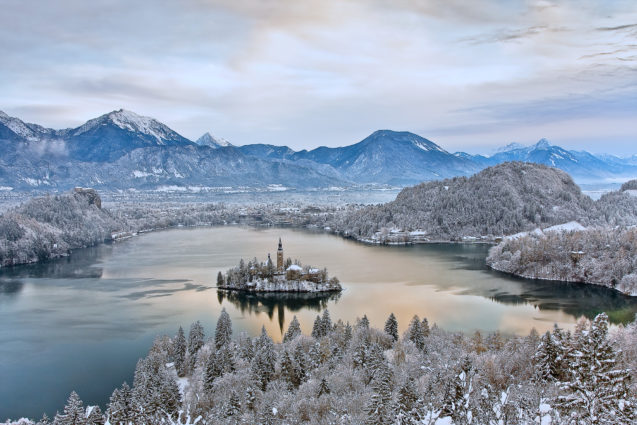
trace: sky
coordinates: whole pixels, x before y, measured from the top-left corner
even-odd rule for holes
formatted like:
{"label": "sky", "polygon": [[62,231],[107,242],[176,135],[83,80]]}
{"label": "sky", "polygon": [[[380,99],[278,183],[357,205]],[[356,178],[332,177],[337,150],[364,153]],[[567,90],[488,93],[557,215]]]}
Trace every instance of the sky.
{"label": "sky", "polygon": [[359,141],[377,129],[409,130],[436,142],[447,150],[487,153],[510,142],[530,144],[543,138],[567,148],[627,155],[637,154],[637,0],[544,1],[466,0],[153,0],[0,0],[0,110],[27,121],[54,128],[75,127],[94,117],[122,107],[159,120],[193,141],[207,131],[237,144],[264,143],[289,146],[295,149],[348,145]]}

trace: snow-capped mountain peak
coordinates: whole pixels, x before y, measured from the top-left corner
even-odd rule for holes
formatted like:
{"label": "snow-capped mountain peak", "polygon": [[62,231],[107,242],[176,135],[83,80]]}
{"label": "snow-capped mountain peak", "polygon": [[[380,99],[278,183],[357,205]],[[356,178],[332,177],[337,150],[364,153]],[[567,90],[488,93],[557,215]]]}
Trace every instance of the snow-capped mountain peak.
{"label": "snow-capped mountain peak", "polygon": [[74,136],[78,136],[100,126],[110,123],[124,130],[136,133],[144,134],[155,138],[159,144],[164,144],[165,141],[174,138],[174,132],[166,126],[153,118],[139,115],[131,111],[121,109],[109,113],[88,121],[74,132]]}
{"label": "snow-capped mountain peak", "polygon": [[29,141],[36,141],[40,139],[43,133],[50,131],[34,124],[28,124],[17,118],[11,116],[0,110],[0,123],[8,128],[17,135]]}
{"label": "snow-capped mountain peak", "polygon": [[199,145],[203,146],[207,146],[215,148],[233,146],[229,141],[223,138],[213,135],[207,132],[199,138],[196,142]]}
{"label": "snow-capped mountain peak", "polygon": [[542,138],[535,144],[534,148],[537,149],[547,149],[551,147],[552,146],[546,138]]}

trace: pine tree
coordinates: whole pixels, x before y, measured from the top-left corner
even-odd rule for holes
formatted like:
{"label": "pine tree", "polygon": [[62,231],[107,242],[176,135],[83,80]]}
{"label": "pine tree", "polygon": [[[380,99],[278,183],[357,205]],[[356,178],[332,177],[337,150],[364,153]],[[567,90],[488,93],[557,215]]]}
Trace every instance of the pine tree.
{"label": "pine tree", "polygon": [[456,373],[448,384],[443,399],[443,406],[439,417],[451,417],[454,423],[461,424],[471,422],[467,420],[471,416],[470,409],[470,396],[473,390],[473,377],[474,373],[472,361],[467,355],[459,363],[456,369]]}
{"label": "pine tree", "polygon": [[105,421],[99,406],[91,406],[87,408],[86,421],[86,425],[104,425]]}
{"label": "pine tree", "polygon": [[249,386],[246,389],[245,397],[244,397],[246,408],[250,410],[250,411],[254,411],[254,410],[256,406],[256,394],[255,389]]}
{"label": "pine tree", "polygon": [[134,421],[134,413],[132,397],[132,391],[125,381],[119,389],[115,389],[110,398],[109,406],[106,412],[106,415],[109,421],[113,425],[127,425]]}
{"label": "pine tree", "polygon": [[534,356],[534,361],[537,377],[545,381],[551,381],[556,380],[559,376],[559,370],[558,359],[561,357],[557,347],[554,342],[551,334],[548,330],[541,338]]}
{"label": "pine tree", "polygon": [[419,400],[415,384],[413,378],[411,378],[399,389],[396,411],[396,418],[395,422],[399,425],[414,425],[418,423],[419,416],[418,412],[419,404]]}
{"label": "pine tree", "polygon": [[430,335],[430,329],[428,321],[426,317],[422,319],[421,326],[423,333],[424,336],[427,337]]}
{"label": "pine tree", "polygon": [[297,337],[299,335],[301,335],[301,328],[296,316],[294,316],[283,339],[283,342],[286,343],[291,341]]}
{"label": "pine tree", "polygon": [[216,379],[223,375],[222,369],[218,357],[217,351],[210,354],[206,362],[204,372],[204,388],[207,392],[211,392],[213,388],[213,384]]}
{"label": "pine tree", "polygon": [[320,339],[323,335],[323,332],[322,321],[321,317],[317,315],[313,325],[311,336],[316,339]]}
{"label": "pine tree", "polygon": [[365,410],[367,414],[367,424],[390,424],[394,417],[394,407],[392,401],[392,395],[391,382],[392,378],[390,369],[384,363],[376,372],[372,385],[373,394],[367,404]]}
{"label": "pine tree", "polygon": [[225,284],[224,278],[221,271],[219,271],[217,277],[217,286],[220,287],[224,286]]}
{"label": "pine tree", "polygon": [[203,345],[205,336],[203,327],[200,322],[201,321],[197,321],[191,325],[189,333],[188,344],[188,350],[192,358],[194,358],[199,350]]}
{"label": "pine tree", "polygon": [[62,414],[58,413],[54,419],[54,425],[86,425],[85,411],[83,405],[83,403],[76,392],[72,391],[64,408],[64,412]]}
{"label": "pine tree", "polygon": [[557,398],[557,404],[559,409],[573,420],[583,424],[611,424],[622,423],[628,418],[632,419],[634,411],[625,411],[625,404],[630,398],[628,391],[628,382],[630,378],[628,371],[617,368],[617,354],[607,339],[608,329],[608,317],[603,313],[597,316],[591,324],[588,332],[580,328],[576,329],[573,348],[569,354],[570,366],[570,379],[561,386],[562,395]]}
{"label": "pine tree", "polygon": [[390,336],[391,336],[394,342],[398,340],[398,323],[395,316],[393,312],[392,312],[388,318],[385,324],[384,331]]}
{"label": "pine tree", "polygon": [[254,345],[252,339],[243,332],[239,340],[239,349],[240,357],[248,362],[251,362],[254,356]]}
{"label": "pine tree", "polygon": [[232,390],[230,396],[228,403],[226,407],[226,417],[235,417],[241,413],[241,402],[238,395],[237,395],[236,391]]}
{"label": "pine tree", "polygon": [[344,342],[347,346],[352,339],[353,333],[352,327],[348,321],[345,327],[344,338]]}
{"label": "pine tree", "polygon": [[322,397],[320,396],[324,395],[330,394],[330,389],[325,378],[322,378],[321,383],[320,381],[319,387],[317,393],[317,397]]}
{"label": "pine tree", "polygon": [[159,391],[159,397],[161,401],[161,409],[163,414],[167,414],[173,419],[177,417],[179,408],[181,404],[181,396],[177,382],[171,374],[167,373],[165,367],[161,372],[161,383]]}
{"label": "pine tree", "polygon": [[41,419],[35,424],[38,425],[50,425],[51,423],[51,422],[48,416],[44,413]]}
{"label": "pine tree", "polygon": [[301,384],[300,375],[288,351],[285,351],[282,356],[281,363],[281,373],[284,379],[287,381],[291,388],[297,388]]}
{"label": "pine tree", "polygon": [[173,341],[173,345],[172,349],[174,361],[175,368],[179,376],[184,376],[185,374],[186,343],[184,332],[182,327],[180,326],[178,330],[177,334]]}
{"label": "pine tree", "polygon": [[425,342],[424,335],[419,317],[415,315],[410,323],[409,327],[407,331],[407,338],[414,343],[415,346],[420,350],[424,350]]}
{"label": "pine tree", "polygon": [[302,345],[298,344],[295,348],[293,355],[293,359],[296,364],[296,372],[298,376],[298,379],[300,383],[304,382],[307,377],[308,371],[308,362],[306,354],[303,349]]}
{"label": "pine tree", "polygon": [[261,335],[257,341],[254,359],[252,361],[251,369],[253,378],[259,388],[264,392],[267,385],[273,377],[275,370],[276,357],[274,351],[273,343],[263,326]]}
{"label": "pine tree", "polygon": [[135,372],[133,389],[132,393],[133,405],[135,409],[135,423],[140,423],[157,421],[161,418],[165,418],[165,414],[176,415],[181,399],[178,386],[172,374],[168,372],[165,366],[165,359],[161,354],[152,352],[145,359],[141,359],[138,363]]}
{"label": "pine tree", "polygon": [[366,315],[365,315],[358,321],[357,326],[358,328],[362,329],[369,330],[370,324],[370,323]]}
{"label": "pine tree", "polygon": [[570,333],[563,333],[561,329],[555,323],[552,338],[552,339],[558,353],[558,357],[555,359],[556,363],[556,378],[561,381],[565,380],[569,371],[568,356],[568,348],[571,344],[570,337]]}
{"label": "pine tree", "polygon": [[231,320],[229,315],[224,308],[223,308],[217,323],[215,333],[215,347],[217,350],[231,341],[232,329],[232,325]]}
{"label": "pine tree", "polygon": [[320,326],[321,328],[321,336],[327,336],[332,330],[332,324],[329,312],[326,308],[323,313]]}

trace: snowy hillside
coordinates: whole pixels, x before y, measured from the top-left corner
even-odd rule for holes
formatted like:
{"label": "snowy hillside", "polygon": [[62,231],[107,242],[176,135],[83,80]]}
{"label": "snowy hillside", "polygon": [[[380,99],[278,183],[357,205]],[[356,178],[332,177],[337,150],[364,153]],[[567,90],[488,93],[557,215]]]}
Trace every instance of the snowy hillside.
{"label": "snowy hillside", "polygon": [[463,177],[426,183],[403,189],[394,201],[383,205],[367,207],[351,213],[334,225],[340,231],[359,239],[383,241],[387,237],[390,241],[393,232],[423,231],[427,240],[461,240],[468,237],[478,238],[485,236],[491,238],[573,221],[587,224],[595,210],[593,201],[582,193],[580,189],[567,174],[559,170],[536,164],[512,162],[488,168],[469,178]]}
{"label": "snowy hillside", "polygon": [[629,228],[607,227],[584,229],[579,226],[563,226],[560,231],[546,229],[542,232],[533,232],[513,238],[507,238],[501,243],[490,250],[486,263],[493,269],[528,278],[578,282],[594,284],[615,289],[628,295],[637,296],[637,228]]}

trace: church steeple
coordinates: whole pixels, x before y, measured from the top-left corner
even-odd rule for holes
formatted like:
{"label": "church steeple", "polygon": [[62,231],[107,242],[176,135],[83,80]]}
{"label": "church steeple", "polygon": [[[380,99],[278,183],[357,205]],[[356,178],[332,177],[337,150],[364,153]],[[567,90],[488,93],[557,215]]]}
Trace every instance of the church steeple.
{"label": "church steeple", "polygon": [[279,272],[283,272],[283,251],[281,238],[279,238],[278,248],[277,253],[277,271]]}

